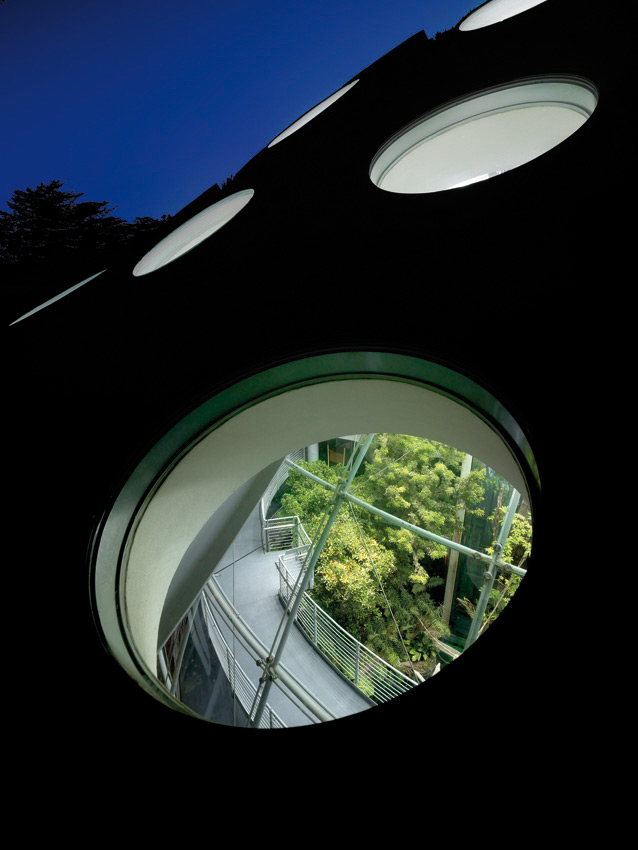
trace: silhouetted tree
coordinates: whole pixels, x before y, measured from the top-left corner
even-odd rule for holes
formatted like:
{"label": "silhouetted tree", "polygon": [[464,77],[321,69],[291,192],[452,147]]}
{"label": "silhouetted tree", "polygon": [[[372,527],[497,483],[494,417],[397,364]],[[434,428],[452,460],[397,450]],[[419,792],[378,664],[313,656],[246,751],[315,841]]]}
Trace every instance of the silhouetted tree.
{"label": "silhouetted tree", "polygon": [[48,184],[40,183],[35,189],[15,190],[7,204],[9,212],[0,210],[0,262],[13,264],[22,262],[39,263],[55,260],[63,256],[103,251],[121,244],[136,235],[156,229],[169,217],[165,215],[159,220],[148,217],[138,217],[131,223],[110,214],[115,207],[109,208],[107,201],[78,201],[83,194],[63,190],[63,182],[52,179]]}

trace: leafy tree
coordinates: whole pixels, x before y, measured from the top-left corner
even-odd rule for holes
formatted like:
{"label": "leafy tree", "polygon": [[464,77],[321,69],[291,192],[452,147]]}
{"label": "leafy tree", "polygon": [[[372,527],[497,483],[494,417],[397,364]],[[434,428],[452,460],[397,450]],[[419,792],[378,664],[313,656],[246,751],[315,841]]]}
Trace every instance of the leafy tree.
{"label": "leafy tree", "polygon": [[[281,499],[281,508],[279,512],[282,516],[300,516],[306,530],[312,538],[320,522],[321,517],[333,498],[333,493],[327,488],[318,485],[291,468],[289,474],[286,490]],[[328,483],[336,486],[339,479],[345,468],[340,464],[329,466],[324,462],[319,460],[311,463],[303,461],[298,464]]]}
{"label": "leafy tree", "polygon": [[35,189],[15,190],[7,205],[11,212],[0,211],[0,258],[6,262],[17,262],[25,259],[42,261],[64,249],[75,249],[90,238],[99,245],[106,234],[123,225],[123,220],[108,216],[107,202],[89,202],[77,203],[82,194],[63,191],[61,182],[54,180],[47,184],[41,183]]}
{"label": "leafy tree", "polygon": [[[429,590],[435,582],[425,568],[432,560],[447,556],[447,548],[415,536],[408,531],[389,526],[366,511],[343,505],[317,565],[312,597],[344,627],[364,643],[395,666],[406,666],[406,645],[414,662],[419,662],[423,670],[434,663],[436,640],[447,632]],[[438,443],[402,435],[376,435],[371,456],[351,488],[358,496],[385,511],[443,536],[451,536],[458,524],[458,507],[475,512],[483,494],[483,469],[463,480],[460,476],[464,453]],[[293,472],[289,479],[288,492],[282,498],[282,514],[300,516],[311,537],[332,496],[330,491]],[[344,467],[317,462],[304,465],[321,478],[335,485]]]}
{"label": "leafy tree", "polygon": [[[394,568],[394,557],[377,540],[361,531],[348,505],[343,504],[338,514],[315,569],[315,585],[311,595],[333,618],[360,640],[364,640],[371,620],[379,619],[379,576],[383,581]],[[332,499],[332,492],[292,470],[288,480],[288,492],[283,495],[281,513],[290,516],[295,515],[300,517],[308,534],[313,538],[322,518]],[[322,461],[300,464],[331,484],[336,484],[345,468],[340,464],[329,466]]]}
{"label": "leafy tree", "polygon": [[[462,507],[468,515],[481,513],[480,503],[484,492],[485,469],[474,470],[466,478],[460,478],[464,453],[452,447],[433,441],[406,435],[381,434],[376,436],[373,445],[373,460],[366,465],[365,480],[354,492],[366,501],[385,511],[426,530],[448,538],[461,529],[458,512]],[[410,574],[412,582],[427,584],[426,566],[436,560],[446,558],[449,550],[444,545],[423,539],[405,530],[389,526],[375,518],[374,522],[386,545],[391,547],[403,568]]]}
{"label": "leafy tree", "polygon": [[35,189],[15,190],[7,204],[9,212],[0,209],[0,263],[11,264],[23,262],[38,263],[49,262],[63,256],[100,251],[117,246],[139,233],[157,229],[167,218],[166,214],[159,220],[141,216],[131,223],[110,214],[115,207],[109,208],[107,201],[78,201],[83,194],[63,190],[63,182],[52,179],[48,184],[40,183]]}

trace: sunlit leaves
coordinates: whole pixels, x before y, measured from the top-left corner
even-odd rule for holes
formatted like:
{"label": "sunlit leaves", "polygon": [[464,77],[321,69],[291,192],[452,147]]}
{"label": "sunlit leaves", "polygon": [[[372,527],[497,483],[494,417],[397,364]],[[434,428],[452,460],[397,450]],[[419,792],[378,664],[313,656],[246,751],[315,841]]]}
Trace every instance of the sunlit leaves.
{"label": "sunlit leaves", "polygon": [[[449,539],[459,527],[458,510],[463,507],[469,512],[477,510],[484,492],[483,482],[485,470],[474,470],[463,480],[460,473],[465,453],[448,446],[413,436],[380,434],[376,436],[373,445],[373,460],[365,466],[365,482],[357,486],[357,495],[379,508],[419,527]],[[426,557],[434,560],[446,557],[448,549],[444,546],[410,534],[409,560],[402,560],[406,567],[412,568]],[[397,554],[408,555],[407,538],[397,535],[396,530],[377,522],[377,529],[387,544],[397,548]]]}

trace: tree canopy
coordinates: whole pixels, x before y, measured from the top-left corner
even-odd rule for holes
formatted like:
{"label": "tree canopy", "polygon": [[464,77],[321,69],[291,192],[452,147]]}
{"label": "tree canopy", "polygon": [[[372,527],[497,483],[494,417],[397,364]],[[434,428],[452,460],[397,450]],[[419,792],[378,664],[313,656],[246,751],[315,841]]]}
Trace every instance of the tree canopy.
{"label": "tree canopy", "polygon": [[[311,595],[331,616],[352,634],[362,641],[369,635],[370,631],[382,622],[382,613],[379,607],[379,576],[383,582],[395,569],[394,555],[371,535],[362,531],[347,504],[343,504],[323,549],[315,573],[315,586]],[[332,492],[292,470],[289,479],[288,491],[282,498],[282,513],[289,516],[299,516],[311,538],[315,535],[322,516],[332,499]],[[328,465],[322,461],[300,464],[334,486],[345,469],[341,464]]]}
{"label": "tree canopy", "polygon": [[[425,540],[405,530],[388,525],[367,511],[343,504],[317,565],[312,596],[331,616],[358,639],[395,666],[405,668],[418,661],[424,672],[435,662],[435,641],[449,632],[429,591],[444,579],[432,575],[431,564],[447,556],[447,547]],[[439,443],[405,435],[380,434],[375,437],[367,459],[350,490],[361,499],[411,523],[449,538],[459,527],[459,508],[479,512],[483,492],[484,470],[476,470],[464,478],[460,477],[464,453]],[[333,494],[328,490],[291,470],[286,493],[282,497],[282,514],[299,516],[311,537]],[[316,461],[302,465],[329,483],[335,484],[344,471],[343,465]]]}
{"label": "tree canopy", "polygon": [[[441,640],[450,635],[450,628],[443,622],[441,596],[447,573],[449,548],[387,523],[370,512],[344,502],[317,563],[311,596],[328,614],[364,644],[395,666],[410,674],[411,665],[426,675],[433,670]],[[463,469],[464,452],[437,442],[405,435],[377,434],[365,461],[349,491],[373,506],[442,537],[459,539],[469,519],[480,528],[481,543],[472,543],[490,555],[507,507],[501,503],[506,482],[478,461],[472,469]],[[312,538],[332,498],[332,491],[291,470],[281,501],[281,515],[299,516]],[[511,564],[523,565],[531,550],[532,523],[524,513],[517,513],[502,557]],[[503,573],[496,580],[482,626],[483,631],[499,616],[513,596],[521,581],[520,576]],[[317,461],[299,464],[334,486],[344,474],[344,465]],[[475,603],[464,596],[457,600],[461,611],[474,616]],[[495,509],[485,507],[496,499]]]}
{"label": "tree canopy", "polygon": [[[352,490],[367,502],[414,525],[448,538],[462,529],[458,512],[462,508],[469,514],[481,512],[480,504],[484,491],[485,469],[475,470],[463,479],[460,474],[465,453],[444,444],[407,435],[378,434],[373,444],[373,458],[366,464],[364,482]],[[375,525],[384,542],[395,549],[404,569],[420,574],[427,563],[446,557],[449,551],[445,546],[416,536],[407,531],[386,525],[381,520],[375,519]]]}
{"label": "tree canopy", "polygon": [[116,207],[109,207],[108,201],[79,201],[83,194],[63,190],[64,183],[58,180],[52,180],[47,183],[40,183],[35,189],[15,190],[7,204],[9,211],[0,210],[0,262],[7,264],[48,262],[71,254],[97,252],[120,245],[138,234],[157,229],[170,217],[164,214],[159,220],[149,217],[138,217],[131,223],[111,214]]}

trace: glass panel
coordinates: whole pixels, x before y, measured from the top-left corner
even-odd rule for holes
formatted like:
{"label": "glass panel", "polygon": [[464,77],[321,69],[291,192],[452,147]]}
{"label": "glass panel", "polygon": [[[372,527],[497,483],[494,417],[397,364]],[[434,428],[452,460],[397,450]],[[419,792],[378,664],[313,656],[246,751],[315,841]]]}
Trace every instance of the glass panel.
{"label": "glass panel", "polygon": [[[464,650],[492,551],[509,501],[515,488],[486,465],[451,446],[409,435],[378,434],[374,437],[338,511],[333,513],[334,493],[342,487],[359,448],[358,435],[338,436],[290,454],[222,559],[211,567],[211,579],[198,601],[166,645],[164,654],[169,677],[178,681],[177,698],[205,718],[229,725],[247,726],[263,696],[262,674],[282,635],[284,607],[299,599],[295,628],[291,628],[258,726],[265,728],[304,725],[362,711],[424,684]],[[496,621],[518,588],[522,577],[500,568],[482,619],[481,634]],[[521,503],[502,560],[522,567],[532,546],[529,505]],[[316,547],[318,555],[306,592],[300,595],[298,582]],[[322,546],[316,544],[329,516],[332,523]],[[453,548],[456,544],[483,554],[483,560]]]}

